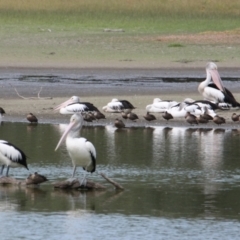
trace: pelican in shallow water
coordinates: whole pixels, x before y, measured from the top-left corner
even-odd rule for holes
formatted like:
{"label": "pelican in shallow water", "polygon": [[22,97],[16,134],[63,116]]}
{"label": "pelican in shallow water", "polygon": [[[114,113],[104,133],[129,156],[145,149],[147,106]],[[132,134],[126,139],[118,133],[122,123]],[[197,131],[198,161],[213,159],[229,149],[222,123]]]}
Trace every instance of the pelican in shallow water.
{"label": "pelican in shallow water", "polygon": [[[223,103],[227,104],[226,107],[228,106],[228,108],[233,107],[240,107],[240,105],[236,100],[233,95],[228,89],[224,87],[223,83],[217,69],[217,65],[212,62],[208,62],[206,68],[206,73],[207,75],[205,80],[199,84],[198,89],[199,93],[202,95],[205,100],[208,100],[217,103]],[[224,104],[220,106],[224,107]]]}
{"label": "pelican in shallow water", "polygon": [[104,112],[116,113],[120,113],[123,112],[128,113],[132,111],[132,110],[136,108],[127,100],[119,100],[115,98],[111,100],[112,101],[107,104],[107,105],[102,108]]}
{"label": "pelican in shallow water", "polygon": [[60,110],[60,113],[63,114],[70,114],[86,112],[99,112],[98,108],[93,105],[92,103],[86,102],[81,102],[79,97],[77,96],[72,96],[71,98],[55,107],[54,109],[55,111]]}
{"label": "pelican in shallow water", "polygon": [[[96,150],[93,144],[85,138],[79,136],[79,133],[82,127],[83,122],[83,118],[81,114],[74,114],[71,118],[69,124],[58,143],[55,149],[55,151],[58,149],[62,142],[66,139],[66,144],[67,150],[71,159],[72,159],[73,169],[72,177],[76,176],[75,175],[76,170],[77,166],[81,166],[85,171],[93,173],[96,169]],[[80,183],[81,185],[85,183],[86,175],[85,173],[84,177]]]}
{"label": "pelican in shallow water", "polygon": [[11,167],[20,167],[22,166],[28,169],[26,158],[27,160],[27,158],[25,154],[22,150],[10,143],[4,140],[0,140],[0,163],[2,164],[1,173],[0,171],[1,176],[6,165],[7,167],[6,176],[8,176],[10,166]]}

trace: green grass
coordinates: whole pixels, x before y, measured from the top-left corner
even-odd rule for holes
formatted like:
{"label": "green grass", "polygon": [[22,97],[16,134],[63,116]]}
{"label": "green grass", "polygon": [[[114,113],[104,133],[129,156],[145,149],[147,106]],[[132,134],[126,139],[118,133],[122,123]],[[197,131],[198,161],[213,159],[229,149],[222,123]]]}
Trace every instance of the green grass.
{"label": "green grass", "polygon": [[[11,1],[6,0],[0,0],[0,53],[2,62],[10,62],[14,65],[24,62],[40,64],[62,63],[74,63],[80,65],[81,61],[99,63],[104,61],[108,62],[125,63],[130,66],[138,62],[155,64],[159,61],[186,63],[197,61],[208,61],[214,58],[219,61],[239,60],[240,50],[236,44],[224,46],[220,44],[198,44],[188,43],[175,40],[168,42],[156,40],[161,36],[168,35],[176,35],[217,31],[239,31],[240,21],[240,0],[232,0],[231,2],[215,0],[201,0],[197,1],[189,0],[123,0],[119,1],[113,0],[18,0]],[[123,29],[125,32],[104,32],[104,28],[115,29]]]}
{"label": "green grass", "polygon": [[119,1],[111,0],[78,0],[72,0],[66,1],[54,0],[50,1],[44,0],[17,0],[13,1],[3,0],[0,3],[0,24],[7,24],[12,25],[16,24],[31,27],[35,26],[89,30],[94,30],[102,28],[122,28],[132,32],[157,33],[190,32],[213,31],[211,30],[221,31],[238,28],[240,23],[240,1],[234,0],[227,3],[227,1],[207,0],[201,0],[197,1],[187,0],[178,1],[172,0],[123,0]]}

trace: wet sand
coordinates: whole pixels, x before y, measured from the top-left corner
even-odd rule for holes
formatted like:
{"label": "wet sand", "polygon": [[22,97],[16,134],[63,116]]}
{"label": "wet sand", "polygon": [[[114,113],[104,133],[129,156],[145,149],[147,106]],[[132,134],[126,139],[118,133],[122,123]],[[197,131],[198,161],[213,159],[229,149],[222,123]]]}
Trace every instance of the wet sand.
{"label": "wet sand", "polygon": [[[120,78],[128,80],[141,78],[162,77],[195,77],[200,80],[205,78],[205,70],[201,68],[191,69],[184,68],[166,69],[112,69],[108,68],[94,69],[87,68],[83,69],[69,69],[27,68],[5,68],[1,70],[0,93],[0,106],[6,111],[6,115],[2,119],[2,121],[27,122],[26,116],[30,111],[37,116],[40,123],[67,123],[71,115],[63,115],[53,111],[54,107],[74,95],[80,96],[82,101],[91,102],[101,110],[112,98],[125,99],[129,100],[136,108],[134,111],[139,117],[138,122],[125,121],[126,126],[146,126],[150,125],[157,126],[176,126],[187,127],[191,126],[182,119],[175,119],[168,122],[162,118],[161,113],[156,113],[157,121],[149,123],[144,120],[143,116],[146,112],[145,107],[152,102],[155,97],[163,99],[172,99],[177,101],[181,101],[188,97],[198,100],[203,98],[197,91],[198,82],[181,83],[161,82],[160,87],[155,87],[145,81],[143,85],[132,84],[127,81],[120,83],[110,84],[105,81],[106,79],[110,82]],[[226,118],[227,123],[223,125],[219,126],[213,123],[201,124],[191,127],[218,128],[230,129],[239,127],[237,123],[232,123],[231,119],[232,111],[219,111],[218,114]],[[240,87],[238,82],[232,82],[226,81],[226,85],[233,93],[236,99],[240,101]],[[113,124],[114,119],[121,115],[115,114],[105,113],[107,119],[94,123],[100,125]],[[226,68],[220,70],[221,76],[239,76],[239,69]],[[96,85],[92,79],[91,84],[74,81],[83,78],[89,78],[96,79]],[[19,76],[30,76],[34,76],[35,81],[29,81],[23,78],[19,80]],[[38,81],[39,76],[52,76],[52,81],[42,79]],[[66,80],[55,81],[56,76],[60,76]],[[71,80],[66,79],[71,75]]]}

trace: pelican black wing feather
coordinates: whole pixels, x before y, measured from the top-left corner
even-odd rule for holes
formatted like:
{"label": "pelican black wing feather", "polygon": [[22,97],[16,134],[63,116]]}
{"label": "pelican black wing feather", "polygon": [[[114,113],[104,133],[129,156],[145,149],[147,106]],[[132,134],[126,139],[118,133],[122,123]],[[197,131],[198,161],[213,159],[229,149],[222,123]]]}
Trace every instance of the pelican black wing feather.
{"label": "pelican black wing feather", "polygon": [[135,108],[129,101],[125,100],[121,100],[118,102],[121,102],[125,109],[135,109]]}
{"label": "pelican black wing feather", "polygon": [[3,144],[4,144],[15,149],[20,152],[20,156],[19,156],[16,158],[12,156],[8,155],[10,154],[5,154],[5,156],[9,158],[10,160],[11,158],[11,161],[18,163],[22,165],[27,169],[28,169],[27,163],[26,158],[27,160],[27,157],[23,151],[14,145],[8,142],[4,142]]}

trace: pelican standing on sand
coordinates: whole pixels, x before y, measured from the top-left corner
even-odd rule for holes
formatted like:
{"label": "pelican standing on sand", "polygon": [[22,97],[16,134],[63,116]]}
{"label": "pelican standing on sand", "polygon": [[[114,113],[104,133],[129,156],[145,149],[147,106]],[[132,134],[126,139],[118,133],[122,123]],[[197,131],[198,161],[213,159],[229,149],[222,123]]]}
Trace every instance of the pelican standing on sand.
{"label": "pelican standing on sand", "polygon": [[[69,124],[58,143],[55,149],[55,151],[59,148],[60,144],[66,139],[66,147],[71,159],[72,159],[73,169],[72,177],[76,176],[75,175],[76,170],[77,166],[81,166],[85,171],[93,173],[96,169],[96,150],[93,144],[86,139],[87,138],[79,137],[79,133],[82,127],[83,123],[83,118],[81,114],[74,114],[71,118]],[[86,180],[86,173],[83,178],[80,182],[81,186],[86,184],[85,178]]]}
{"label": "pelican standing on sand", "polygon": [[127,113],[131,112],[131,111],[136,108],[128,101],[126,100],[119,100],[115,98],[111,100],[112,101],[107,104],[107,105],[102,108],[104,112],[117,113],[123,112],[123,111]]}
{"label": "pelican standing on sand", "polygon": [[80,102],[80,98],[77,96],[72,96],[71,98],[55,107],[54,109],[55,111],[60,110],[60,113],[63,114],[70,114],[86,112],[99,112],[98,108],[95,107],[92,103],[86,102]]}
{"label": "pelican standing on sand", "polygon": [[[223,86],[223,83],[217,69],[217,65],[212,62],[208,62],[206,68],[206,72],[207,76],[205,80],[199,84],[198,89],[199,93],[203,96],[205,100],[214,101],[212,102],[218,103],[223,107],[227,108],[234,107],[240,107],[240,105],[236,100],[233,95],[228,89]],[[224,103],[225,105],[221,104]]]}
{"label": "pelican standing on sand", "polygon": [[20,167],[22,166],[28,169],[26,158],[27,160],[27,158],[24,152],[17,147],[10,143],[4,140],[0,140],[0,162],[2,165],[1,171],[0,174],[3,175],[3,171],[6,165],[7,167],[6,176],[8,176],[10,166],[11,167]]}

